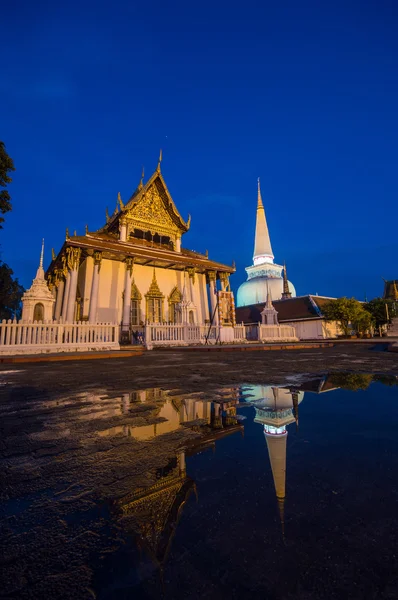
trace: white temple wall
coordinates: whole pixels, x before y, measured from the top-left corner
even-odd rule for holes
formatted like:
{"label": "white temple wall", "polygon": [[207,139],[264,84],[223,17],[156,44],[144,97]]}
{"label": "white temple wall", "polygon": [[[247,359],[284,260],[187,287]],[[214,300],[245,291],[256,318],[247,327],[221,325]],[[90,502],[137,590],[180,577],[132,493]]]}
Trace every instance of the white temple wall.
{"label": "white temple wall", "polygon": [[206,274],[196,274],[195,278],[196,294],[197,301],[198,307],[198,322],[203,323],[207,320],[209,320],[209,307],[207,289]]}
{"label": "white temple wall", "polygon": [[[97,322],[111,322],[120,323],[122,319],[124,286],[125,278],[125,264],[121,262],[103,259],[100,266],[97,317]],[[184,273],[180,271],[155,267],[155,272],[157,284],[164,296],[163,305],[163,314],[165,322],[169,320],[169,312],[168,297],[176,285],[182,294],[184,287]],[[196,273],[193,288],[193,293],[196,306],[196,319],[199,324],[205,323],[205,319],[209,319],[209,313],[207,287],[205,274]],[[146,295],[151,285],[153,278],[154,267],[135,264],[133,268],[133,279],[142,297],[140,306],[141,312],[141,319],[145,321],[146,305]],[[84,300],[83,311],[83,316],[88,317],[89,311],[94,262],[92,257],[88,257],[82,264],[79,270],[78,279],[79,290]],[[187,273],[185,277],[186,292],[189,298],[189,277]]]}
{"label": "white temple wall", "polygon": [[118,261],[103,259],[101,263],[99,278],[98,303],[97,314],[97,322],[108,322],[117,323],[121,322],[122,316],[122,295],[124,288],[125,264]]}
{"label": "white temple wall", "polygon": [[300,340],[311,339],[319,339],[336,338],[339,333],[338,325],[334,322],[327,322],[322,319],[305,319],[307,320],[295,321],[283,321],[280,325],[289,325],[295,327],[297,336]]}

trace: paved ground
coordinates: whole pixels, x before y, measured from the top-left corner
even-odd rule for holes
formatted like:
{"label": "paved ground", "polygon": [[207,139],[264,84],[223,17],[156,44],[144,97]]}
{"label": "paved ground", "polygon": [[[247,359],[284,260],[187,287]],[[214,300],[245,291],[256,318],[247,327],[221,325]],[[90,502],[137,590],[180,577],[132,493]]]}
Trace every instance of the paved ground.
{"label": "paved ground", "polygon": [[112,516],[112,502],[138,486],[152,484],[156,479],[156,469],[163,468],[180,447],[201,434],[190,429],[178,430],[151,442],[139,442],[130,437],[100,437],[97,431],[116,426],[154,424],[163,400],[155,398],[144,405],[138,403],[125,413],[121,410],[121,393],[146,388],[164,388],[177,394],[202,393],[204,398],[215,399],[217,388],[245,383],[282,383],[287,375],[345,370],[361,372],[398,374],[398,354],[374,351],[371,345],[341,344],[331,348],[283,351],[207,353],[191,351],[153,351],[137,357],[125,357],[109,360],[57,362],[0,366],[0,564],[0,598],[100,598],[92,585],[93,570],[100,569],[101,561],[125,543],[124,534],[117,519]]}
{"label": "paved ground", "polygon": [[3,393],[19,399],[57,393],[77,393],[95,387],[105,388],[112,391],[127,391],[147,387],[162,386],[166,388],[177,387],[187,392],[214,388],[216,386],[245,382],[260,383],[266,381],[281,382],[286,375],[305,372],[312,373],[341,370],[349,370],[365,372],[398,373],[398,354],[374,351],[373,344],[359,344],[347,343],[328,348],[318,348],[305,350],[236,352],[169,351],[150,351],[141,356],[115,358],[108,360],[53,362],[36,364],[0,365],[0,373],[17,370],[14,375],[4,376],[12,385],[12,389],[3,386]]}

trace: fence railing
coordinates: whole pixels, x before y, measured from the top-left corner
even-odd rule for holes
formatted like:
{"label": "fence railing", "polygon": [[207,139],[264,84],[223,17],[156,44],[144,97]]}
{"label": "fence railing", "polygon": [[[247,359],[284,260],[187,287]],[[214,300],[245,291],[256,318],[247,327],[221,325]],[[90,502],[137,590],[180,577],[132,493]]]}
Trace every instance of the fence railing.
{"label": "fence railing", "polygon": [[67,351],[67,349],[104,347],[109,348],[119,346],[119,326],[111,323],[98,323],[92,324],[85,322],[78,322],[67,324],[50,321],[29,323],[20,321],[3,320],[0,324],[0,353],[24,353],[45,351]]}
{"label": "fence railing", "polygon": [[234,328],[234,341],[246,341],[246,330],[244,324],[240,324],[242,325],[235,325]]}
{"label": "fence railing", "polygon": [[145,332],[145,340],[147,348],[151,348],[155,345],[159,346],[178,345],[188,345],[203,344],[207,343],[212,344],[216,343],[219,336],[219,327],[214,326],[181,324],[147,324]]}
{"label": "fence railing", "polygon": [[295,328],[291,326],[283,325],[264,325],[260,324],[258,327],[258,337],[259,341],[293,341],[297,340],[297,336]]}

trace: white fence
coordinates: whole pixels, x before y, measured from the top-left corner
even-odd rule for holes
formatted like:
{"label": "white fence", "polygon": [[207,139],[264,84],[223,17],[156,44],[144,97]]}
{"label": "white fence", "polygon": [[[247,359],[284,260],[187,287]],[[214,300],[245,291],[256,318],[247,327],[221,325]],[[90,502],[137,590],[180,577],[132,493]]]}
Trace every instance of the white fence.
{"label": "white fence", "polygon": [[282,325],[258,325],[258,338],[260,342],[269,341],[296,341],[298,340],[295,328],[290,326]]}
{"label": "white fence", "polygon": [[145,340],[147,348],[150,349],[154,346],[168,346],[210,344],[214,344],[218,340],[219,334],[219,327],[202,325],[172,324],[147,324],[145,330]]}
{"label": "white fence", "polygon": [[246,342],[246,330],[244,324],[240,324],[242,325],[235,325],[233,329],[234,329],[234,341],[237,342]]}
{"label": "white fence", "polygon": [[[233,327],[226,327],[202,325],[176,324],[147,324],[145,331],[145,341],[147,349],[151,349],[155,346],[180,346],[195,345],[214,344],[225,341],[232,343],[236,343],[241,341],[245,341],[245,327],[241,325]],[[225,336],[226,329],[230,335]]]}
{"label": "white fence", "polygon": [[66,324],[54,322],[35,322],[31,323],[3,320],[0,324],[0,354],[22,354],[77,351],[107,349],[119,349],[119,326],[111,323],[102,323],[90,324],[86,322],[78,322],[71,324]]}

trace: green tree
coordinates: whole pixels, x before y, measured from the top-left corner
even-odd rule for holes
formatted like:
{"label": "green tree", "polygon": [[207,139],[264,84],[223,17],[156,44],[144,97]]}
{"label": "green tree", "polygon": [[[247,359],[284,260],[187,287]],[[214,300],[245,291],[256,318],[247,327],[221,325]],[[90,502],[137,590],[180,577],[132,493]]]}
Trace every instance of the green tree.
{"label": "green tree", "polygon": [[353,298],[342,297],[334,300],[331,300],[322,307],[322,313],[327,321],[336,321],[338,322],[343,333],[347,337],[350,333],[351,329],[350,325],[358,322],[359,321],[364,310],[360,302]]}
{"label": "green tree", "polygon": [[[13,278],[13,271],[5,262],[0,261],[0,320],[5,319],[9,319],[15,317],[20,318],[21,312],[21,299],[25,289],[19,284],[18,279]],[[6,188],[12,180],[9,173],[15,170],[13,161],[6,151],[4,142],[0,141],[0,188]],[[0,214],[4,214],[12,209],[11,198],[7,189],[0,190]],[[0,216],[0,229],[2,229],[2,225],[4,218]]]}
{"label": "green tree", "polygon": [[350,391],[366,390],[369,386],[373,380],[373,375],[369,374],[359,373],[343,373],[339,372],[330,374],[329,381],[335,386],[343,389],[352,390]]}
{"label": "green tree", "polygon": [[354,328],[358,334],[362,334],[362,335],[367,333],[374,327],[375,321],[372,315],[361,306],[361,310],[358,314],[353,323]]}
{"label": "green tree", "polygon": [[0,262],[0,320],[5,319],[10,319],[14,317],[20,318],[21,314],[21,299],[24,289],[19,283],[18,280],[13,278],[13,271],[9,266],[2,262]]}
{"label": "green tree", "polygon": [[391,318],[397,316],[395,308],[396,303],[391,300],[387,300],[380,298],[375,298],[369,302],[364,305],[365,310],[371,314],[374,319],[376,327],[382,326],[390,322]]}
{"label": "green tree", "polygon": [[[5,188],[12,180],[8,173],[15,170],[13,161],[6,151],[4,142],[0,141],[0,187]],[[4,214],[12,209],[10,193],[5,189],[0,192],[0,213]],[[2,224],[4,222],[4,218],[0,216],[0,229],[2,228],[1,222]]]}

